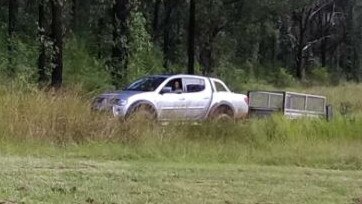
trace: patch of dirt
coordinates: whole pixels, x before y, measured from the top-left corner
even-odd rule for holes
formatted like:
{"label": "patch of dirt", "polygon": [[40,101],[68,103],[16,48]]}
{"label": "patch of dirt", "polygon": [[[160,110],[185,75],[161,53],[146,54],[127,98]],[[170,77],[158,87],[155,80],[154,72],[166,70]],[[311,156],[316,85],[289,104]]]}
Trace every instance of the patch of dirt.
{"label": "patch of dirt", "polygon": [[358,198],[353,199],[354,203],[357,204],[362,204],[362,197]]}
{"label": "patch of dirt", "polygon": [[18,202],[7,200],[0,200],[0,204],[17,204]]}

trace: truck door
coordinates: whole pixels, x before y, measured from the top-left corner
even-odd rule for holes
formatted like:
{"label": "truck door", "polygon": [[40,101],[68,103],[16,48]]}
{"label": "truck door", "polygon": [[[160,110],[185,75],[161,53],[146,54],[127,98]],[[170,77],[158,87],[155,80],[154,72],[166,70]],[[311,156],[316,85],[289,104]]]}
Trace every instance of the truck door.
{"label": "truck door", "polygon": [[178,79],[173,79],[168,82],[162,90],[164,91],[159,94],[159,98],[157,102],[157,106],[159,110],[159,119],[162,120],[181,120],[185,119],[186,113],[186,103],[185,92],[183,88],[183,83],[181,78],[176,78]]}
{"label": "truck door", "polygon": [[212,90],[210,84],[204,78],[200,78],[186,77],[187,78],[183,78],[183,83],[185,91],[184,96],[186,100],[186,118],[189,120],[198,120],[203,119],[206,115],[210,105],[211,105],[212,95]]}

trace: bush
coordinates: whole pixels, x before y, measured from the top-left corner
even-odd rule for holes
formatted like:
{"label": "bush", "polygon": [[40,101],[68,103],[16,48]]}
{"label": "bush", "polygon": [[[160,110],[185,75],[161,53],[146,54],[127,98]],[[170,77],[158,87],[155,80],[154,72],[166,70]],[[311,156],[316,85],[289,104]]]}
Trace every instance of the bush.
{"label": "bush", "polygon": [[280,68],[272,74],[272,76],[271,83],[277,87],[281,88],[290,87],[294,85],[295,85],[296,82],[292,75],[288,73],[288,71],[284,68]]}
{"label": "bush", "polygon": [[322,68],[315,68],[311,71],[310,76],[311,84],[314,85],[329,85],[331,78],[331,77],[328,71],[325,67],[320,67]]}
{"label": "bush", "polygon": [[220,69],[217,70],[217,76],[223,80],[224,80],[227,85],[232,89],[237,92],[244,91],[242,86],[250,81],[251,81],[244,70],[242,69],[240,69],[233,65],[234,64],[224,62],[224,63],[221,64]]}
{"label": "bush", "polygon": [[105,63],[100,60],[96,59],[90,55],[87,49],[85,42],[73,38],[65,45],[64,58],[64,82],[66,86],[79,86],[86,91],[91,91],[102,90],[111,88],[111,79],[106,69]]}
{"label": "bush", "polygon": [[163,71],[162,60],[162,54],[157,48],[153,46],[151,37],[146,29],[146,25],[147,21],[141,12],[136,9],[131,11],[130,28],[130,33],[129,46],[130,52],[129,67],[129,71],[127,74],[127,79],[126,83],[129,83],[137,79],[146,75],[157,74]]}

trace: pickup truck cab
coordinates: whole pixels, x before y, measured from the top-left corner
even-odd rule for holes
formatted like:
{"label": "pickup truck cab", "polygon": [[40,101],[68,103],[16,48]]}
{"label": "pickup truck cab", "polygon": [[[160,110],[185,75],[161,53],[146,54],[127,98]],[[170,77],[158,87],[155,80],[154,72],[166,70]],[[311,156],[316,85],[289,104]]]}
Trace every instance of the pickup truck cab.
{"label": "pickup truck cab", "polygon": [[108,110],[112,111],[114,116],[126,119],[138,113],[143,113],[144,116],[162,121],[179,120],[196,120],[219,119],[239,119],[245,117],[248,112],[248,96],[231,92],[227,86],[219,79],[200,76],[188,75],[156,75],[142,78],[129,85],[125,90],[117,92],[103,94],[96,98],[93,104],[93,108],[97,110]]}

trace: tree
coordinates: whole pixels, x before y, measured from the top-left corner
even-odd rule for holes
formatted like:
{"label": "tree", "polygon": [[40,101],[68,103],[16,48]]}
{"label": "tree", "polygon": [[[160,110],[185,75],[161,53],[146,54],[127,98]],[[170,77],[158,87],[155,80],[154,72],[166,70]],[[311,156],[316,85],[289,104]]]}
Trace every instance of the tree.
{"label": "tree", "polygon": [[347,37],[348,53],[348,61],[350,62],[349,66],[350,78],[358,82],[360,82],[362,78],[362,1],[354,0],[349,0],[347,6],[348,14],[347,21],[348,29],[347,33],[348,33]]}
{"label": "tree", "polygon": [[112,60],[112,68],[111,73],[113,80],[113,84],[118,88],[121,84],[121,83],[126,81],[127,74],[128,60],[129,55],[127,46],[128,42],[128,36],[129,32],[128,23],[130,12],[131,5],[129,0],[116,0],[113,6],[112,17],[113,15],[113,37]]}
{"label": "tree", "polygon": [[195,23],[196,19],[195,0],[190,0],[190,4],[189,21],[189,28],[188,33],[189,31],[188,38],[188,74],[194,74],[195,72]]}
{"label": "tree", "polygon": [[231,23],[234,19],[227,18],[227,12],[230,12],[229,7],[226,6],[223,1],[217,0],[200,1],[197,5],[197,24],[196,37],[197,57],[198,61],[202,67],[202,72],[204,75],[208,75],[214,72],[214,67],[216,66],[218,57],[217,54],[218,48],[217,50],[218,40],[219,34],[224,31],[229,21]]}
{"label": "tree", "polygon": [[8,39],[9,37],[8,47],[9,59],[8,57],[9,65],[9,75],[12,76],[16,73],[15,72],[13,62],[14,43],[14,39],[15,35],[17,21],[18,11],[18,1],[16,0],[9,0],[8,17],[9,18],[8,23]]}
{"label": "tree", "polygon": [[358,1],[356,0],[354,5],[353,6],[353,10],[354,16],[353,14],[354,28],[354,35],[353,42],[355,46],[354,51],[354,64],[358,79],[357,81],[361,81],[362,79],[362,3],[360,0]]}
{"label": "tree", "polygon": [[176,1],[170,0],[164,0],[164,10],[165,8],[163,31],[163,53],[164,57],[163,61],[164,61],[163,65],[166,70],[167,71],[168,71],[170,58],[170,51],[171,41],[170,36],[172,27],[171,24],[172,23],[171,16],[175,4],[171,4],[175,2]]}
{"label": "tree", "polygon": [[72,0],[72,10],[71,8],[72,12],[71,10],[72,16],[72,25],[71,27],[73,31],[77,29],[78,25],[78,12],[77,12],[79,8],[78,9],[79,4],[78,6],[79,3],[78,0]]}
{"label": "tree", "polygon": [[51,86],[55,88],[59,88],[62,86],[63,78],[62,73],[63,75],[63,38],[64,32],[63,28],[62,11],[64,3],[64,1],[62,0],[51,0],[52,17],[51,30],[51,38],[53,42],[52,70],[51,75]]}
{"label": "tree", "polygon": [[153,20],[152,25],[152,29],[154,41],[156,41],[158,36],[159,22],[159,17],[161,4],[161,0],[156,0],[154,4]]}
{"label": "tree", "polygon": [[40,84],[43,84],[47,82],[46,65],[46,44],[45,46],[46,40],[46,29],[45,25],[46,20],[45,9],[46,9],[45,0],[40,0],[38,10],[38,33],[40,46],[39,47],[38,67],[38,73],[39,77],[38,80]]}
{"label": "tree", "polygon": [[[205,75],[219,74],[225,76],[234,73],[248,73],[257,80],[259,79],[268,80],[281,66],[300,80],[312,79],[317,74],[329,74],[337,80],[342,77],[348,80],[358,81],[362,75],[361,0],[256,0],[252,1],[242,0],[159,0],[146,1],[136,0],[39,0],[35,1],[0,0],[0,33],[7,33],[6,37],[0,39],[2,43],[0,56],[8,66],[4,72],[12,76],[22,76],[21,72],[27,72],[31,78],[37,71],[40,84],[48,83],[58,88],[62,83],[63,44],[71,29],[74,42],[80,42],[69,47],[76,49],[79,44],[87,56],[106,63],[105,69],[117,87],[140,75],[161,72],[157,67],[162,67],[167,72],[186,72],[191,74],[200,71]],[[39,50],[38,67],[34,66],[32,56],[34,44],[28,41],[36,38],[36,30],[39,38]],[[323,66],[328,73],[317,71]],[[196,63],[202,70],[195,70]],[[37,20],[38,30],[34,27]]]}

